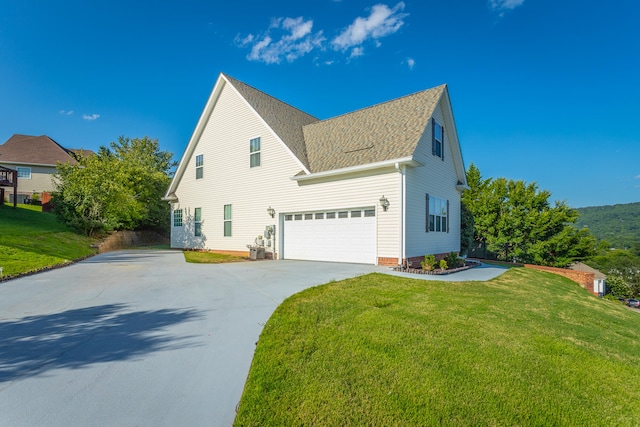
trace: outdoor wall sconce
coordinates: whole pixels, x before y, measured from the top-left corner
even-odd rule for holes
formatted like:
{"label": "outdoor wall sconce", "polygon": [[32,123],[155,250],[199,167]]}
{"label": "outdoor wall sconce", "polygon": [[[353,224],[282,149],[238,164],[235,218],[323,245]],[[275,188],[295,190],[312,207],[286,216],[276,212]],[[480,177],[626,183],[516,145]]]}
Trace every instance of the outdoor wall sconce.
{"label": "outdoor wall sconce", "polygon": [[380,199],[380,204],[385,212],[387,211],[390,204],[387,198],[383,195]]}
{"label": "outdoor wall sconce", "polygon": [[275,209],[273,209],[270,205],[269,208],[267,210],[268,214],[273,218],[275,217]]}

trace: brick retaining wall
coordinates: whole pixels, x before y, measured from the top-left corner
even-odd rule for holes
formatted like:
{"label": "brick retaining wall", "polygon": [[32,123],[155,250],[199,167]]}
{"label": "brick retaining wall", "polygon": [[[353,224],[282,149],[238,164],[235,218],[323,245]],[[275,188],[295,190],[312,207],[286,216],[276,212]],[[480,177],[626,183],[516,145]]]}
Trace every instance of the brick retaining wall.
{"label": "brick retaining wall", "polygon": [[563,276],[579,284],[589,292],[598,297],[598,293],[594,291],[594,273],[583,272],[574,270],[552,267],[541,266],[528,264],[524,264],[525,268],[529,268],[549,272]]}

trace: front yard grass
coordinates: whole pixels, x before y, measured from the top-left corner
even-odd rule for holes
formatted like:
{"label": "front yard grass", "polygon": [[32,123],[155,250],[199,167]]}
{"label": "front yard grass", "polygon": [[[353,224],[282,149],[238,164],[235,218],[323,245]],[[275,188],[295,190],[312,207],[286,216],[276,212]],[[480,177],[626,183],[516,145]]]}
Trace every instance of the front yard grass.
{"label": "front yard grass", "polygon": [[56,265],[68,263],[76,259],[90,255],[95,252],[90,246],[95,240],[76,233],[60,223],[54,214],[41,212],[41,206],[19,205],[16,209],[8,205],[1,205],[0,210],[0,265],[3,269],[3,274],[5,278],[42,269]]}
{"label": "front yard grass", "polygon": [[514,267],[500,277],[488,282],[453,283],[400,278],[381,274],[373,274],[309,289],[287,299],[273,314],[261,334],[235,422],[236,426],[293,425],[344,426],[348,425],[413,426],[444,425],[496,425],[637,426],[640,367],[640,317],[614,302],[595,298],[570,280],[549,273]]}
{"label": "front yard grass", "polygon": [[250,260],[246,257],[243,257],[235,255],[215,253],[210,252],[188,251],[183,251],[186,261],[192,263],[210,263],[214,264],[225,263],[241,262]]}

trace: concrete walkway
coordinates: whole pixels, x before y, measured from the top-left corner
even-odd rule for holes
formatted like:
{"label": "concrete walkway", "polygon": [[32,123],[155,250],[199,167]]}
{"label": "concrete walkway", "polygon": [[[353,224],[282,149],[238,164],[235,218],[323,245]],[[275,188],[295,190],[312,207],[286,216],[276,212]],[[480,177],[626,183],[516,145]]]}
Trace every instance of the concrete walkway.
{"label": "concrete walkway", "polygon": [[[179,251],[123,251],[106,253],[65,268],[0,283],[0,426],[231,426],[260,332],[275,309],[287,297],[308,287],[376,271],[402,276],[384,267],[284,260],[220,265],[187,264]],[[462,272],[451,276],[419,276],[430,280],[449,280],[456,276],[462,280],[480,280],[498,273],[492,269],[476,268],[464,273],[476,279],[462,278]]]}

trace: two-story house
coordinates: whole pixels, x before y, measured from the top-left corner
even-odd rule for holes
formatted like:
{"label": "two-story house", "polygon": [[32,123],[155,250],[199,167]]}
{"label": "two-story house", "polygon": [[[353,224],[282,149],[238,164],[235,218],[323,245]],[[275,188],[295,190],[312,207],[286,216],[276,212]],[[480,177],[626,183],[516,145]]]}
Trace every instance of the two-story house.
{"label": "two-story house", "polygon": [[[52,178],[57,173],[56,164],[61,163],[69,163],[73,165],[77,164],[77,155],[92,155],[93,151],[68,149],[63,147],[51,138],[45,135],[37,136],[14,134],[4,144],[0,145],[0,166],[17,171],[17,202],[22,203],[27,199],[32,197],[34,193],[52,192],[54,188]],[[14,199],[13,188],[8,188],[6,196],[12,204]]]}
{"label": "two-story house", "polygon": [[189,142],[165,197],[171,204],[171,247],[243,253],[260,237],[275,258],[396,265],[431,254],[446,254],[460,250],[460,196],[466,185],[466,175],[447,87],[443,85],[326,120],[320,120],[227,75],[220,74]]}

